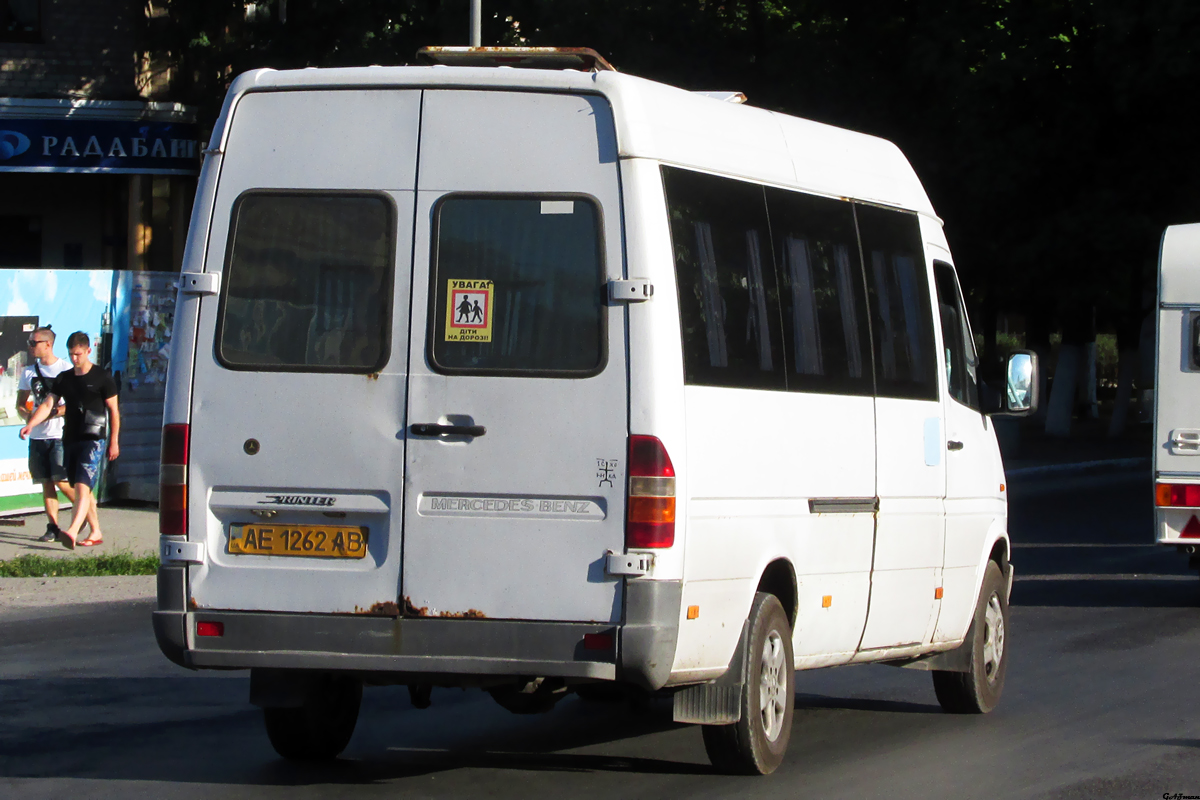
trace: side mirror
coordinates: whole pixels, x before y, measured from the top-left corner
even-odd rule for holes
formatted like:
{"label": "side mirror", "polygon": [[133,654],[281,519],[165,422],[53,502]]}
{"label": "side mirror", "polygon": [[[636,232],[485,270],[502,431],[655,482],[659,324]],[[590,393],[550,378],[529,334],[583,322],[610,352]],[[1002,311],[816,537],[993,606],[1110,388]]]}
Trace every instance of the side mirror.
{"label": "side mirror", "polygon": [[1038,394],[1039,382],[1038,360],[1036,353],[1029,351],[1015,351],[1008,357],[1005,370],[1006,382],[1001,411],[996,415],[1011,416],[1029,416],[1037,410],[1039,398]]}

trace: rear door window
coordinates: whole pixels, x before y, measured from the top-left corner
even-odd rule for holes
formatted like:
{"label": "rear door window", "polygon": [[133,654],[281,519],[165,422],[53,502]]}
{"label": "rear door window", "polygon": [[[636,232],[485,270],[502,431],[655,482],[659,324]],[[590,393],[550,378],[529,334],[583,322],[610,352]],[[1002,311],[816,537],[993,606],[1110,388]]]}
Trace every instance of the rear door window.
{"label": "rear door window", "polygon": [[517,196],[483,196],[451,196],[440,202],[435,213],[429,344],[430,361],[435,370],[446,373],[543,375],[551,377],[579,377],[600,372],[605,364],[605,274],[601,240],[602,222],[598,205],[588,197],[529,195]]}
{"label": "rear door window", "polygon": [[395,208],[385,195],[256,192],[245,194],[235,203],[217,334],[217,358],[230,369],[265,371],[372,373],[379,370],[388,362],[391,316],[395,229]]}

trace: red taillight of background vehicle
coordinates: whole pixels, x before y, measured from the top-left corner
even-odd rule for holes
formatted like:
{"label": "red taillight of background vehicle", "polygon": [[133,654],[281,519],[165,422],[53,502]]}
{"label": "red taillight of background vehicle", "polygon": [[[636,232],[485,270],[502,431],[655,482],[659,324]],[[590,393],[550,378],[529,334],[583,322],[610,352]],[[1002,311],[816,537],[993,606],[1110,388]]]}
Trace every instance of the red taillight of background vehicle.
{"label": "red taillight of background vehicle", "polygon": [[1200,484],[1174,484],[1158,483],[1156,487],[1156,505],[1160,507],[1200,507]]}
{"label": "red taillight of background vehicle", "polygon": [[160,479],[159,518],[161,534],[171,536],[187,536],[187,470],[189,447],[189,424],[167,424],[163,428],[160,468]]}
{"label": "red taillight of background vehicle", "polygon": [[627,502],[626,548],[669,548],[674,543],[676,505],[675,490],[676,478],[672,463],[661,441],[655,437],[636,435],[629,438],[629,484]]}

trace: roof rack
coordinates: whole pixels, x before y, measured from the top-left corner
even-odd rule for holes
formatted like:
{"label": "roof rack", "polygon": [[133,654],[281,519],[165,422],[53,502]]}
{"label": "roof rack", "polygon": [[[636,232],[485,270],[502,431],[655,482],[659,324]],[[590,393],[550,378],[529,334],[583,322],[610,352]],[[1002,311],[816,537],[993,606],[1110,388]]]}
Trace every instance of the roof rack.
{"label": "roof rack", "polygon": [[438,46],[420,48],[416,55],[418,63],[451,66],[503,66],[546,69],[572,69],[590,72],[617,71],[603,56],[590,48],[527,47],[486,47]]}

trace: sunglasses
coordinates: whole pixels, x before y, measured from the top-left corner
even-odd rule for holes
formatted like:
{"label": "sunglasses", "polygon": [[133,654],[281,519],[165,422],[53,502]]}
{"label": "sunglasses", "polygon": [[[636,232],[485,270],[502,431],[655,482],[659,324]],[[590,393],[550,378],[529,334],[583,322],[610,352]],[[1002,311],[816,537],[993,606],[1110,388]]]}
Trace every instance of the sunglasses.
{"label": "sunglasses", "polygon": [[39,344],[48,342],[50,340],[39,340],[31,338],[26,341],[31,348]]}

